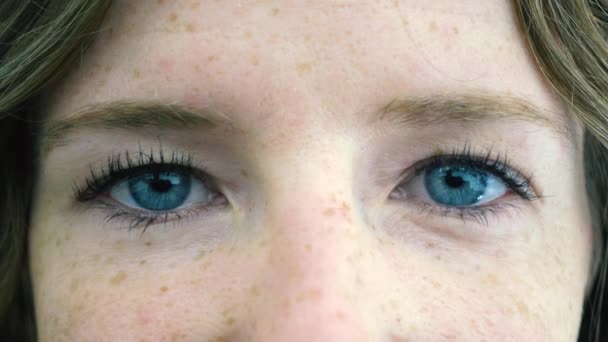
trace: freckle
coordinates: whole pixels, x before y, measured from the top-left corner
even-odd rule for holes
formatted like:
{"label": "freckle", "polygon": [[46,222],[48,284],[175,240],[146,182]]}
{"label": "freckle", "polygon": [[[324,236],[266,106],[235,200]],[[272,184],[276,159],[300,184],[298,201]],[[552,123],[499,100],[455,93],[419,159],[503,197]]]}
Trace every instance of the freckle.
{"label": "freckle", "polygon": [[204,250],[200,250],[195,259],[195,261],[199,261],[203,259],[205,257],[206,253],[206,251]]}
{"label": "freckle", "polygon": [[453,30],[454,34],[459,34],[459,28],[455,26],[454,28],[453,26]]}
{"label": "freckle", "polygon": [[178,18],[177,14],[173,13],[172,12],[169,16],[169,20],[172,22],[176,22]]}
{"label": "freckle", "polygon": [[309,72],[312,70],[312,65],[309,63],[300,63],[296,65],[296,67],[297,71],[301,74]]}
{"label": "freckle", "polygon": [[194,24],[191,23],[186,25],[186,31],[189,32],[195,32],[196,30],[196,28]]}
{"label": "freckle", "polygon": [[433,242],[426,242],[425,246],[430,249],[434,248],[437,245]]}
{"label": "freckle", "polygon": [[139,78],[141,77],[141,73],[138,69],[134,69],[133,72],[133,74],[135,78]]}
{"label": "freckle", "polygon": [[487,275],[486,276],[484,280],[483,280],[485,284],[494,285],[498,283],[496,276],[493,274],[489,274]]}
{"label": "freckle", "polygon": [[258,247],[265,247],[267,245],[267,241],[266,240],[262,240],[258,243]]}
{"label": "freckle", "polygon": [[149,247],[153,244],[149,241],[146,241],[145,244],[146,247]]}
{"label": "freckle", "polygon": [[429,24],[429,31],[432,32],[436,32],[438,29],[438,25],[437,27],[436,21],[435,23],[434,21]]}
{"label": "freckle", "polygon": [[79,288],[80,282],[78,278],[76,278],[72,280],[70,286],[71,291],[75,291]]}
{"label": "freckle", "polygon": [[245,169],[240,169],[240,174],[244,177],[248,177],[248,173],[247,172]]}
{"label": "freckle", "polygon": [[407,18],[402,18],[402,23],[404,27],[407,27],[409,24],[409,22]]}
{"label": "freckle", "polygon": [[305,249],[309,252],[311,251],[312,247],[310,243],[308,243],[305,245]]}
{"label": "freckle", "polygon": [[144,259],[145,260],[141,260],[139,263],[139,265],[143,265],[146,264],[147,261]]}
{"label": "freckle", "polygon": [[442,260],[442,259],[441,255],[436,255],[435,258],[437,260]]}
{"label": "freckle", "polygon": [[344,212],[346,212],[350,211],[350,207],[346,202],[342,202],[341,210]]}
{"label": "freckle", "polygon": [[231,325],[233,325],[235,323],[235,319],[233,317],[229,317],[226,321],[226,324]]}
{"label": "freckle", "polygon": [[104,71],[107,73],[108,73],[112,70],[112,66],[111,65],[107,65],[104,67]]}
{"label": "freckle", "polygon": [[323,215],[326,216],[333,216],[335,214],[335,210],[331,208],[330,208],[323,210]]}
{"label": "freckle", "polygon": [[105,264],[109,264],[107,265],[113,264],[115,263],[115,259],[111,257],[110,257],[106,259]]}
{"label": "freckle", "polygon": [[250,39],[254,36],[253,35],[250,31],[246,31],[248,32],[245,32],[244,37],[248,39]]}
{"label": "freckle", "polygon": [[343,320],[345,316],[343,312],[339,311],[337,313],[336,311],[335,317],[339,320]]}
{"label": "freckle", "polygon": [[280,10],[277,8],[273,8],[272,11],[272,16],[277,16],[279,14]]}
{"label": "freckle", "polygon": [[212,62],[216,60],[218,58],[214,55],[211,55],[207,57],[207,60],[210,62]]}
{"label": "freckle", "polygon": [[306,300],[311,301],[317,301],[321,298],[322,294],[321,289],[317,288],[312,288],[304,291],[300,293],[296,296],[296,300],[297,302],[301,302]]}
{"label": "freckle", "polygon": [[164,0],[157,0],[157,3],[161,5],[164,4]]}
{"label": "freckle", "polygon": [[210,261],[207,261],[201,265],[201,270],[205,271],[206,270],[208,269],[210,265]]}
{"label": "freckle", "polygon": [[200,3],[198,2],[194,3],[191,5],[192,10],[193,9],[198,9],[200,7]]}
{"label": "freckle", "polygon": [[92,256],[92,262],[94,263],[98,263],[100,261],[101,257],[100,255],[96,254]]}
{"label": "freckle", "polygon": [[257,297],[259,294],[259,289],[255,286],[251,286],[248,291],[251,296],[253,297]]}
{"label": "freckle", "polygon": [[110,279],[110,284],[113,285],[118,285],[122,283],[126,278],[127,277],[125,272],[121,271],[115,275],[115,276]]}
{"label": "freckle", "polygon": [[517,304],[517,308],[520,314],[525,315],[523,316],[528,316],[529,314],[529,310],[526,304],[520,301],[518,301]]}
{"label": "freckle", "polygon": [[257,66],[258,64],[259,66],[259,58],[257,56],[254,56],[251,58],[251,62],[252,64]]}
{"label": "freckle", "polygon": [[160,291],[164,293],[168,291],[168,287],[166,286],[162,286],[160,289]]}
{"label": "freckle", "polygon": [[55,242],[56,247],[60,247],[62,243],[62,241],[59,237]]}

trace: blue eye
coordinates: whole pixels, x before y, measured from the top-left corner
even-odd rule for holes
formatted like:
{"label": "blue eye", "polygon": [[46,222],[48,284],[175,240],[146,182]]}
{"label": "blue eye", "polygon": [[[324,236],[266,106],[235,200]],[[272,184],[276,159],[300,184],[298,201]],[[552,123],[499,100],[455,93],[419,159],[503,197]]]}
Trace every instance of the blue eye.
{"label": "blue eye", "polygon": [[489,186],[500,186],[502,185],[492,181],[492,176],[486,173],[464,167],[449,167],[437,167],[426,172],[424,176],[424,181],[427,192],[434,201],[449,206],[462,206],[473,205],[484,199],[488,190]]}
{"label": "blue eye", "polygon": [[110,195],[117,201],[134,208],[150,211],[170,211],[191,205],[200,203],[204,204],[210,202],[213,196],[213,192],[205,186],[202,182],[185,172],[175,171],[150,171],[138,175],[132,176],[120,181],[110,188]]}
{"label": "blue eye", "polygon": [[416,176],[406,184],[401,186],[400,191],[408,197],[416,197],[439,204],[446,207],[459,207],[476,206],[493,200],[500,197],[509,191],[509,187],[501,179],[490,172],[478,169],[473,167],[455,164],[453,165],[441,165],[428,168],[421,174]]}

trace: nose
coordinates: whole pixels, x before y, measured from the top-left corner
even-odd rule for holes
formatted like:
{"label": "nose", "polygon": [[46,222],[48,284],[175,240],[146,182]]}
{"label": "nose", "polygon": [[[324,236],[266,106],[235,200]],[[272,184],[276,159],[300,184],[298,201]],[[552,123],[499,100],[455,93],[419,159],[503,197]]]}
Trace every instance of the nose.
{"label": "nose", "polygon": [[312,172],[273,190],[264,215],[264,230],[268,233],[267,258],[259,276],[261,295],[249,315],[252,329],[247,340],[260,341],[364,341],[377,340],[371,337],[373,332],[371,303],[364,301],[378,296],[366,295],[366,278],[374,264],[372,237],[362,220],[351,192],[352,184],[347,178],[328,180],[328,173],[316,174]]}
{"label": "nose", "polygon": [[313,205],[295,205],[276,214],[271,225],[273,232],[269,245],[267,263],[262,275],[263,291],[262,297],[254,310],[252,319],[256,321],[255,341],[369,341],[369,327],[365,326],[364,303],[358,300],[357,291],[357,277],[361,277],[364,266],[357,258],[365,243],[364,233],[355,231],[352,221],[351,206],[346,202],[323,205],[318,201]]}

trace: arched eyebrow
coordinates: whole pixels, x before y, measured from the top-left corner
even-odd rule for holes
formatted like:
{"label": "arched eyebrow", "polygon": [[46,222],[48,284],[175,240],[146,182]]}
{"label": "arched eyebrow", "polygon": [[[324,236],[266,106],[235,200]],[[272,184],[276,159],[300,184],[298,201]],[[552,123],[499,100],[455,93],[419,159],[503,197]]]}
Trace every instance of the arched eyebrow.
{"label": "arched eyebrow", "polygon": [[[427,127],[450,123],[474,125],[490,121],[516,120],[529,122],[547,128],[563,137],[576,148],[573,120],[565,115],[542,109],[521,98],[511,96],[483,94],[447,94],[418,97],[406,97],[394,99],[369,116],[368,124],[380,123],[397,128]],[[160,130],[194,128],[209,129],[217,127],[236,127],[238,124],[225,114],[215,110],[194,108],[176,104],[153,103],[132,101],[118,101],[91,105],[63,118],[50,120],[42,125],[41,145],[46,152],[69,142],[69,136],[81,129],[116,129],[137,130],[149,128]]]}

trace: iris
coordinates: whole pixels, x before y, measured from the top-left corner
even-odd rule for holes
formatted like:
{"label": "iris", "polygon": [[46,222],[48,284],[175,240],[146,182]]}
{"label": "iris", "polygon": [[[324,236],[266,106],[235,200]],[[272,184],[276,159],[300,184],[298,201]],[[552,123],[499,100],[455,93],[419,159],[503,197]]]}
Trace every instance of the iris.
{"label": "iris", "polygon": [[135,202],[144,209],[156,211],[167,211],[175,209],[184,204],[191,191],[191,179],[190,175],[177,172],[151,172],[132,177],[128,181],[128,189],[130,194]]}
{"label": "iris", "polygon": [[426,172],[424,178],[424,182],[427,192],[434,201],[447,206],[465,206],[474,204],[483,198],[488,186],[488,177],[492,177],[485,172],[479,171],[469,167],[455,166],[443,166],[431,169]]}

